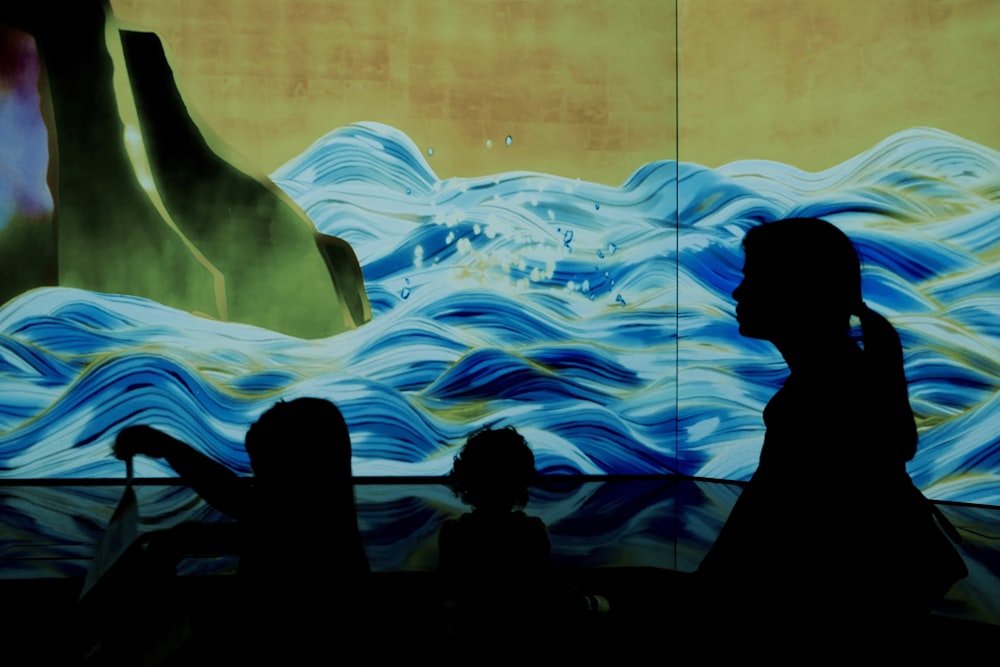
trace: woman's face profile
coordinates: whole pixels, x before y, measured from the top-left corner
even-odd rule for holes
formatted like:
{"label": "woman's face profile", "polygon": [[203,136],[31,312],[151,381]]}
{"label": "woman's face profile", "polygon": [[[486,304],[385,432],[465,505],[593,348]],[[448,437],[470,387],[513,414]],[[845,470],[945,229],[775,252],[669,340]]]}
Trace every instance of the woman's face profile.
{"label": "woman's face profile", "polygon": [[736,316],[740,334],[746,337],[768,340],[773,340],[776,333],[783,328],[783,321],[787,316],[787,311],[782,303],[781,292],[781,283],[774,270],[769,270],[760,263],[760,258],[756,258],[748,251],[742,271],[743,279],[731,294],[736,304]]}
{"label": "woman's face profile", "polygon": [[795,341],[815,341],[845,334],[849,331],[850,316],[861,295],[859,259],[851,242],[841,231],[825,220],[814,218],[789,218],[762,225],[748,231],[743,244],[745,257],[742,281],[732,293],[736,306],[736,317],[741,335],[769,341],[781,347]]}

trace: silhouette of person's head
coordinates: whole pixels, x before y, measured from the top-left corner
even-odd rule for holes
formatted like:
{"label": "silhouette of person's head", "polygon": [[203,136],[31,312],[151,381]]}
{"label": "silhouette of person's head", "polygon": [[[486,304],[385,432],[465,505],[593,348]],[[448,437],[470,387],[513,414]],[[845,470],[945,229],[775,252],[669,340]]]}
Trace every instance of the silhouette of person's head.
{"label": "silhouette of person's head", "polygon": [[450,486],[463,501],[478,510],[502,510],[506,511],[525,506],[528,501],[528,488],[536,476],[534,455],[523,437],[512,426],[499,429],[482,429],[472,434],[455,459],[448,480]]}
{"label": "silhouette of person's head", "polygon": [[744,336],[777,342],[797,335],[821,336],[846,333],[849,328],[851,314],[861,312],[861,273],[858,255],[852,243],[842,231],[827,221],[816,218],[790,218],[764,224],[750,229],[744,239],[745,260],[742,283],[733,291],[740,331]]}
{"label": "silhouette of person's head", "polygon": [[819,218],[790,218],[760,225],[749,230],[744,239],[745,260],[743,280],[733,293],[740,334],[773,342],[786,357],[826,359],[829,355],[826,345],[840,338],[847,339],[851,315],[857,315],[861,324],[865,365],[868,370],[865,385],[878,397],[883,413],[881,421],[896,440],[905,459],[911,458],[916,451],[917,433],[908,397],[902,350],[898,334],[889,322],[863,302],[861,291],[861,267],[858,253],[849,238],[833,224]]}
{"label": "silhouette of person's head", "polygon": [[280,401],[262,415],[251,427],[246,436],[245,444],[255,476],[258,480],[283,486],[294,484],[299,480],[321,477],[338,483],[351,478],[351,443],[346,423],[339,409],[329,401],[317,398],[300,398],[288,402]]}

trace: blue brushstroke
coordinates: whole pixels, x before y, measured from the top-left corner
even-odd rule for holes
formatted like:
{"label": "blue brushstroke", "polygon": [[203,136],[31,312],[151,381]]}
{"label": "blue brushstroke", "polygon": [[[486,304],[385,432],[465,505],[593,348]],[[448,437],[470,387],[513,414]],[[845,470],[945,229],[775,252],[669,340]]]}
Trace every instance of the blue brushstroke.
{"label": "blue brushstroke", "polygon": [[[350,241],[361,260],[374,318],[362,328],[324,340],[303,341],[249,326],[215,322],[134,297],[53,288],[33,290],[0,308],[0,477],[121,476],[121,465],[108,455],[115,432],[129,424],[150,422],[240,471],[249,470],[241,442],[248,425],[278,399],[317,394],[339,403],[351,427],[356,475],[433,475],[446,473],[465,433],[485,423],[514,424],[526,434],[545,473],[672,473],[740,479],[751,475],[762,435],[761,409],[788,372],[770,345],[738,336],[730,293],[740,279],[742,235],[753,225],[788,216],[819,215],[837,223],[854,239],[865,261],[864,289],[868,303],[891,318],[907,346],[907,372],[922,442],[909,471],[927,494],[939,499],[1000,504],[1000,166],[1000,153],[939,130],[912,128],[831,169],[813,174],[771,161],[742,161],[714,169],[666,160],[643,165],[618,188],[538,173],[512,172],[474,178],[439,179],[412,140],[393,128],[368,122],[334,130],[272,177],[310,216],[319,230]],[[162,463],[143,460],[138,474],[168,474]]]}

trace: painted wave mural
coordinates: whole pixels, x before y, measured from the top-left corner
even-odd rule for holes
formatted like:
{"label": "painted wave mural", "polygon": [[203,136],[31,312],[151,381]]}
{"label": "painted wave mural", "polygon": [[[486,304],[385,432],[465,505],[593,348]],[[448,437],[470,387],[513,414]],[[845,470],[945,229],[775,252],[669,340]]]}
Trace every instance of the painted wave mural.
{"label": "painted wave mural", "polygon": [[[675,473],[745,480],[754,468],[763,433],[760,410],[784,378],[784,366],[770,345],[738,336],[730,293],[740,277],[742,235],[755,224],[790,216],[825,216],[849,233],[864,257],[867,303],[891,318],[903,337],[911,395],[921,434],[919,452],[909,468],[916,482],[933,498],[1000,505],[1000,153],[939,130],[910,128],[831,170],[811,174],[777,162],[745,161],[715,169],[669,160],[643,165],[619,188],[544,174],[522,172],[439,180],[415,144],[397,129],[370,123],[336,129],[271,176],[309,215],[319,230],[351,242],[363,267],[374,319],[360,329],[308,342],[247,325],[216,322],[134,297],[56,288],[34,289],[0,308],[0,474],[2,478],[121,477],[125,468],[110,456],[110,445],[119,429],[139,422],[157,426],[240,471],[249,471],[241,440],[249,424],[277,400],[315,394],[339,404],[352,431],[355,475],[444,475],[466,433],[486,423],[513,424],[529,438],[542,472],[553,474]],[[153,477],[172,474],[161,462],[141,460],[136,474]],[[837,466],[864,465],[863,457],[846,449]]]}

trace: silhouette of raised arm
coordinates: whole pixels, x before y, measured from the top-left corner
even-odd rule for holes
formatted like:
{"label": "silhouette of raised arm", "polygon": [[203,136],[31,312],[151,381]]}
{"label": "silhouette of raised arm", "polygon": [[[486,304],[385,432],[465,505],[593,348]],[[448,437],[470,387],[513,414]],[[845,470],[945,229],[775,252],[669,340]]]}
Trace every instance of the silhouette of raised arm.
{"label": "silhouette of raised arm", "polygon": [[128,460],[138,454],[165,460],[191,488],[215,508],[234,518],[239,519],[245,516],[249,502],[249,486],[234,472],[222,464],[197,451],[190,446],[152,427],[142,425],[125,428],[119,433],[113,446],[114,455],[121,460]]}

